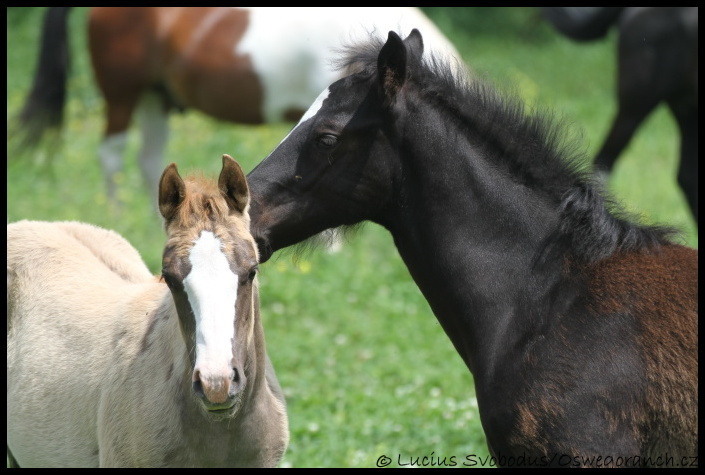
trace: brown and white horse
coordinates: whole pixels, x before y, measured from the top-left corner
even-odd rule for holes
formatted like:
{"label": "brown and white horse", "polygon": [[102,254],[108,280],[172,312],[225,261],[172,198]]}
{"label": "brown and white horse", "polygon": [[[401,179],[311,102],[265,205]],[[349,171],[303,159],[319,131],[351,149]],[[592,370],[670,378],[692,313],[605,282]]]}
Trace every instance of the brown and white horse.
{"label": "brown and white horse", "polygon": [[7,451],[10,464],[23,467],[114,466],[276,466],[286,449],[289,436],[285,400],[266,351],[259,307],[256,246],[249,232],[249,192],[243,171],[233,159],[225,155],[218,183],[202,179],[182,180],[174,163],[165,168],[160,184],[159,206],[167,234],[161,278],[152,276],[135,249],[115,232],[80,222],[21,221],[7,225]]}
{"label": "brown and white horse", "polygon": [[[367,37],[373,30],[384,36],[391,29],[408,32],[415,27],[423,33],[428,47],[462,62],[459,54],[438,28],[416,7],[359,8],[348,7],[93,7],[89,13],[88,40],[95,78],[106,104],[106,127],[99,153],[110,199],[116,196],[115,178],[122,169],[128,128],[135,112],[139,114],[142,139],[139,161],[142,173],[154,196],[163,164],[162,156],[168,138],[168,110],[192,108],[219,120],[247,124],[298,120],[322,90],[342,74],[331,67],[339,47]],[[42,49],[33,89],[19,118],[27,133],[27,144],[37,144],[45,128],[60,125],[65,94],[68,60],[66,25],[68,11],[67,7],[53,7],[47,11],[42,39]]]}

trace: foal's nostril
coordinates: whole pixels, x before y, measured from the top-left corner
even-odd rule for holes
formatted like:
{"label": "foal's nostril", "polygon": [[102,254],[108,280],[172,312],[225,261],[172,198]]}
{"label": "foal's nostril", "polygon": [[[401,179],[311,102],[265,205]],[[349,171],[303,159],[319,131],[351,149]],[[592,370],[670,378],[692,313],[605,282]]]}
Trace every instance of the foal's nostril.
{"label": "foal's nostril", "polygon": [[237,368],[232,368],[233,370],[232,382],[237,383],[240,381],[240,376]]}
{"label": "foal's nostril", "polygon": [[199,378],[198,380],[193,381],[193,390],[197,396],[201,398],[205,398],[205,393],[201,382]]}

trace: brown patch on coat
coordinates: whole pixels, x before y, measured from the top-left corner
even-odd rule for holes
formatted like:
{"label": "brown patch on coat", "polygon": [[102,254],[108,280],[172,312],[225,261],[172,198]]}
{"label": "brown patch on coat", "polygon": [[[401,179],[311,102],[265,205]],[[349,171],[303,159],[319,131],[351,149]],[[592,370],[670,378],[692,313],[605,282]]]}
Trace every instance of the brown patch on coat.
{"label": "brown patch on coat", "polygon": [[601,313],[631,313],[639,323],[639,344],[648,382],[646,424],[662,428],[660,433],[646,431],[650,439],[644,442],[655,455],[667,452],[688,455],[697,454],[698,394],[698,251],[679,245],[664,245],[658,251],[622,254],[617,254],[596,264],[591,272],[591,286],[600,297],[593,302],[594,310]]}

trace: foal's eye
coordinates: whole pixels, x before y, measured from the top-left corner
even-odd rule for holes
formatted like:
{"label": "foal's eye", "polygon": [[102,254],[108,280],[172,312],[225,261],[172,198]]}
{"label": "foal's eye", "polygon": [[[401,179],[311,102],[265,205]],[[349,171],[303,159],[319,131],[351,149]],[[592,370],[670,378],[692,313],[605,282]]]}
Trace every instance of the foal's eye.
{"label": "foal's eye", "polygon": [[336,146],[338,142],[338,137],[332,134],[324,134],[320,136],[318,140],[319,144],[323,146],[323,147],[332,148]]}
{"label": "foal's eye", "polygon": [[247,282],[252,282],[255,278],[257,274],[258,269],[257,265],[250,270],[250,271],[247,277]]}

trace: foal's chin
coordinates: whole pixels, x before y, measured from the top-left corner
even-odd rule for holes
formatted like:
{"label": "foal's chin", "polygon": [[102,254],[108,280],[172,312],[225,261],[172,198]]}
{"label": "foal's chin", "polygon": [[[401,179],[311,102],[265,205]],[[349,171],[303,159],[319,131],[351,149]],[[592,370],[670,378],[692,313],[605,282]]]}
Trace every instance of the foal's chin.
{"label": "foal's chin", "polygon": [[208,419],[215,420],[233,419],[239,412],[242,406],[243,402],[242,392],[240,392],[231,399],[229,399],[226,403],[218,404],[211,403],[206,400],[196,396],[198,403],[203,410],[203,412]]}

